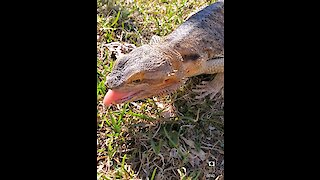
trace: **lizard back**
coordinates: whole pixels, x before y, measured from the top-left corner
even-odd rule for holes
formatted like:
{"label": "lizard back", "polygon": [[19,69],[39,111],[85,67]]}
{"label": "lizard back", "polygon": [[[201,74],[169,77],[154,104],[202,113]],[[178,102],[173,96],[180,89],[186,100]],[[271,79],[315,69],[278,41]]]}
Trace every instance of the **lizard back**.
{"label": "lizard back", "polygon": [[224,2],[217,2],[213,4],[206,7],[193,15],[189,18],[174,31],[166,37],[164,39],[164,43],[176,50],[181,54],[184,60],[207,60],[216,57],[223,56],[224,52]]}

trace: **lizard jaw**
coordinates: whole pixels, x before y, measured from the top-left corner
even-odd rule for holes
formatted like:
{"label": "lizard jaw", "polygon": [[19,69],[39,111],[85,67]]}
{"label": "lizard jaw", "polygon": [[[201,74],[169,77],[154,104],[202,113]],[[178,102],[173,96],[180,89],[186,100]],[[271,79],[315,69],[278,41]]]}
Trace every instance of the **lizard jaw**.
{"label": "lizard jaw", "polygon": [[109,106],[112,104],[118,104],[142,99],[154,96],[161,96],[169,94],[177,90],[185,81],[186,80],[181,80],[183,81],[178,81],[165,86],[154,88],[156,89],[144,89],[140,87],[133,90],[132,89],[128,90],[109,89],[104,98],[103,103],[105,106]]}
{"label": "lizard jaw", "polygon": [[107,93],[104,98],[103,103],[106,106],[108,106],[112,104],[119,104],[123,102],[129,101],[131,99],[137,94],[141,92],[141,91],[124,92],[122,92],[114,90],[109,89]]}

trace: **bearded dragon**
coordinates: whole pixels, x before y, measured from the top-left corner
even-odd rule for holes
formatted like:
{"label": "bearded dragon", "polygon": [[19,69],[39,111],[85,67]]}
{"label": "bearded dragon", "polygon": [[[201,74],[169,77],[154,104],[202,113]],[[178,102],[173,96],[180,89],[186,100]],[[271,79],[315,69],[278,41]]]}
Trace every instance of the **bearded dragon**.
{"label": "bearded dragon", "polygon": [[160,96],[173,92],[183,85],[188,77],[196,76],[202,74],[216,74],[215,78],[199,90],[195,91],[202,93],[198,98],[202,98],[208,95],[212,98],[223,88],[224,84],[224,2],[217,2],[208,6],[191,16],[174,31],[170,34],[162,39],[149,44],[138,47],[122,57],[116,60],[112,71],[107,77],[106,84],[109,88],[103,101],[104,105],[116,104],[138,100],[154,96]]}

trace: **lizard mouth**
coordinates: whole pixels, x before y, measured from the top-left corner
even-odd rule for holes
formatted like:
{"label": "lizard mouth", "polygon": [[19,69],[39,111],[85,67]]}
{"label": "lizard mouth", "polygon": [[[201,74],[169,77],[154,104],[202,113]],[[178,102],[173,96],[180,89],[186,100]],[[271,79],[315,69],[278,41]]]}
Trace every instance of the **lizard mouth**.
{"label": "lizard mouth", "polygon": [[112,104],[119,104],[130,100],[134,97],[143,90],[138,91],[128,92],[122,92],[110,89],[105,96],[103,102],[104,105],[108,106]]}
{"label": "lizard mouth", "polygon": [[163,96],[171,93],[175,91],[180,87],[182,83],[181,82],[173,85],[163,87],[159,87],[156,89],[149,90],[147,89],[143,89],[127,91],[122,91],[109,89],[104,98],[103,103],[106,106],[108,106],[112,104],[118,104],[130,101],[138,100],[141,99],[154,96]]}

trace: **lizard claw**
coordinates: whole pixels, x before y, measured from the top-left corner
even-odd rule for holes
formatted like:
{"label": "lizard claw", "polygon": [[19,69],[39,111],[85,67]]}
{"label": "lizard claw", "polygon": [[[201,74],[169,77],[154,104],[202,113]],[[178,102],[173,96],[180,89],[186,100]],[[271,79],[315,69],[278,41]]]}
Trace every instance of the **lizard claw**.
{"label": "lizard claw", "polygon": [[204,81],[199,85],[195,86],[198,88],[191,91],[198,93],[202,93],[194,98],[196,99],[202,99],[209,95],[210,95],[210,99],[213,100],[214,97],[222,90],[223,90],[224,82],[224,74],[222,73],[220,73],[216,75],[216,76],[212,81],[208,82],[209,81]]}

